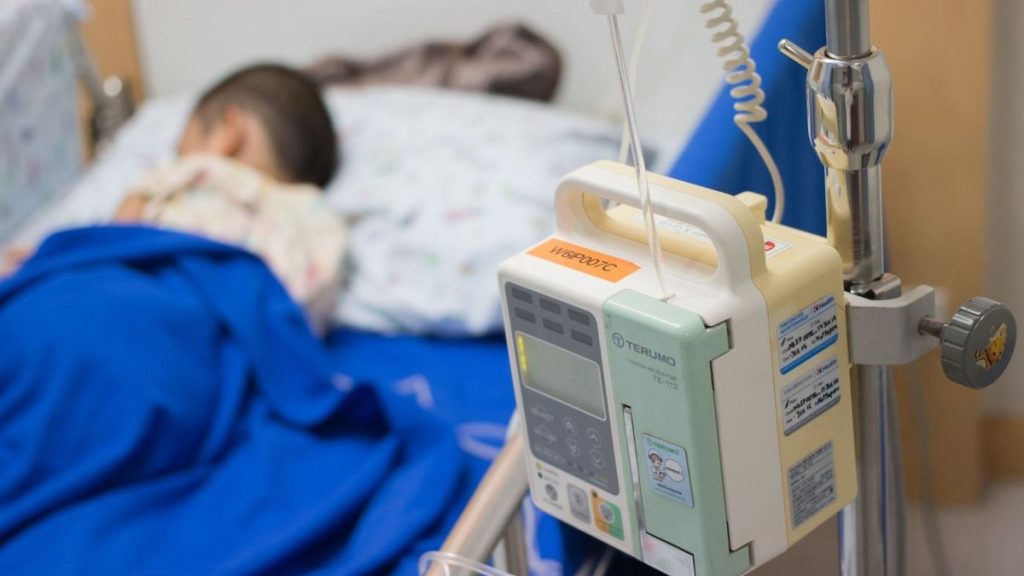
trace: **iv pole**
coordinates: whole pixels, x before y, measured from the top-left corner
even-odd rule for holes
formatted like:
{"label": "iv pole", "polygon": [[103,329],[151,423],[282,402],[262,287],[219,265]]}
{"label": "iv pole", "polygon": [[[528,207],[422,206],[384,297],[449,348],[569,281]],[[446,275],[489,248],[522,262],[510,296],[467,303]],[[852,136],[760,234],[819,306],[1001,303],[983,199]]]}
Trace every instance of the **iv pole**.
{"label": "iv pole", "polygon": [[[864,168],[848,171],[826,164],[826,181],[829,229],[838,237],[840,228],[849,222],[851,241],[849,254],[840,248],[844,263],[849,263],[849,271],[844,273],[848,291],[873,299],[889,299],[900,295],[900,279],[885,274],[881,173],[881,162],[893,132],[891,74],[881,54],[871,48],[868,0],[826,0],[827,55],[835,59],[856,61],[867,70],[876,69],[875,78],[884,74],[884,83],[865,83],[865,114],[859,124],[847,124],[846,142],[853,148],[867,144]],[[842,576],[903,576],[906,570],[905,545],[905,489],[899,431],[891,368],[884,366],[856,366],[855,371],[855,440],[857,448],[859,496],[839,516],[839,541],[840,568]],[[847,219],[842,216],[847,210],[852,217]]]}
{"label": "iv pole", "polygon": [[[812,56],[784,39],[779,50],[809,70],[807,88],[810,138],[825,168],[828,237],[843,259],[845,289],[850,293],[872,300],[887,300],[901,296],[901,279],[885,272],[881,175],[881,163],[891,141],[893,129],[891,74],[882,53],[872,46],[870,38],[868,0],[825,0],[827,45]],[[843,576],[902,576],[905,572],[905,497],[897,415],[890,368],[886,366],[859,365],[854,368],[855,436],[858,470],[858,498],[839,515],[840,568]]]}
{"label": "iv pole", "polygon": [[[882,53],[870,43],[869,0],[825,0],[827,45],[812,55],[785,39],[778,46],[782,52],[808,70],[806,86],[809,137],[825,169],[828,239],[842,257],[852,361],[855,365],[853,385],[858,484],[858,498],[840,513],[839,529],[841,576],[904,576],[906,569],[905,546],[906,522],[905,490],[897,413],[890,366],[911,362],[939,343],[943,370],[950,380],[975,390],[989,386],[1001,376],[1012,355],[1016,338],[1016,322],[1006,306],[984,297],[971,298],[946,323],[934,319],[934,290],[924,285],[903,294],[900,278],[885,272],[881,175],[881,164],[893,137],[893,96],[891,72]],[[1005,349],[993,361],[979,363],[976,354],[990,344],[996,331],[1004,335]]]}

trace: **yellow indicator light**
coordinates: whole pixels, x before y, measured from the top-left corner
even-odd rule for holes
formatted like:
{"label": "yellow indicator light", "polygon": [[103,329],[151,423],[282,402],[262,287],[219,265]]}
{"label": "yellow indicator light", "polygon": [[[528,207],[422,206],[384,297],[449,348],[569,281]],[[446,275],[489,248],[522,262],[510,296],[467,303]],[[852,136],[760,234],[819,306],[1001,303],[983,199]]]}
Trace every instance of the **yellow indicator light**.
{"label": "yellow indicator light", "polygon": [[516,337],[520,368],[522,373],[525,374],[527,370],[527,361],[524,343],[524,339],[521,333],[517,333],[517,337]]}

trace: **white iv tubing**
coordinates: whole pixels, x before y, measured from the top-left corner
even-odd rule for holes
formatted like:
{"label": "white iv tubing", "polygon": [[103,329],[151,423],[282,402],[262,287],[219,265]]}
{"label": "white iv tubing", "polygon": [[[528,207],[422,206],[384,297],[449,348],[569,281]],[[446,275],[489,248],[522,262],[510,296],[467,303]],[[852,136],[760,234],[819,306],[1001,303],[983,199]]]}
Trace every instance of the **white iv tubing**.
{"label": "white iv tubing", "polygon": [[620,85],[623,98],[630,138],[630,143],[635,166],[642,210],[648,242],[663,300],[667,300],[672,297],[667,288],[659,236],[657,230],[655,217],[651,203],[646,167],[641,145],[628,74],[623,51],[621,37],[616,13],[608,14],[608,19],[613,51],[619,74]]}
{"label": "white iv tubing", "polygon": [[[636,98],[636,82],[641,57],[652,13],[652,5],[651,0],[643,0],[641,13],[639,22],[636,27],[635,36],[629,53],[628,78],[633,91],[634,98]],[[628,159],[630,141],[628,124],[623,122],[618,161],[624,164]]]}

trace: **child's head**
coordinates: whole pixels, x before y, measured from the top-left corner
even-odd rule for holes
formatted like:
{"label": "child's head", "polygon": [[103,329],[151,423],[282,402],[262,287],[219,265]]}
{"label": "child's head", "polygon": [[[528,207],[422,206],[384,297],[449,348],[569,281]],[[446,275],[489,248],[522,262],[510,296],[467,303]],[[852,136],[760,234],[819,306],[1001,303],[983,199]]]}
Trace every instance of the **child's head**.
{"label": "child's head", "polygon": [[203,94],[195,106],[179,146],[179,154],[201,153],[230,157],[285,182],[299,182],[324,187],[334,174],[338,163],[338,149],[331,118],[315,84],[302,73],[284,66],[269,64],[259,64],[242,69],[223,79]]}

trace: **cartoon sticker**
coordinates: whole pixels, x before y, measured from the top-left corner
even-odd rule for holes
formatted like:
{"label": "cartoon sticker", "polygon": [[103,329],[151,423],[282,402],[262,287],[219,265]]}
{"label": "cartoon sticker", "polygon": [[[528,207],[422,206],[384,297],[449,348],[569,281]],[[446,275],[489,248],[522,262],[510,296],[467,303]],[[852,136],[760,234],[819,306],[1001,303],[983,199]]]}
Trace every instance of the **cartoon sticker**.
{"label": "cartoon sticker", "polygon": [[682,503],[690,508],[694,507],[690,477],[685,449],[644,433],[643,438],[645,461],[649,484],[652,490],[656,493]]}
{"label": "cartoon sticker", "polygon": [[974,357],[977,365],[987,371],[996,365],[1000,362],[1005,351],[1008,334],[1007,324],[1003,323],[990,338],[988,345],[985,349],[974,351]]}

